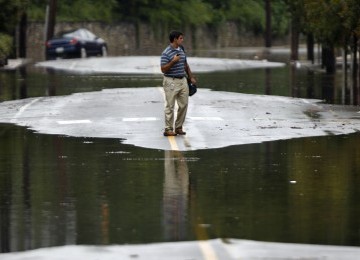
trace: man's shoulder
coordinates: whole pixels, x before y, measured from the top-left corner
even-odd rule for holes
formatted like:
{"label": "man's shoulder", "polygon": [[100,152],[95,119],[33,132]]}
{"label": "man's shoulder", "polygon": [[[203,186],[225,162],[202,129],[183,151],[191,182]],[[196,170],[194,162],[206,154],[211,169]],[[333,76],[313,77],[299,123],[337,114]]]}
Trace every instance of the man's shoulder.
{"label": "man's shoulder", "polygon": [[163,50],[162,55],[166,55],[170,53],[171,53],[172,49],[170,45],[169,45]]}

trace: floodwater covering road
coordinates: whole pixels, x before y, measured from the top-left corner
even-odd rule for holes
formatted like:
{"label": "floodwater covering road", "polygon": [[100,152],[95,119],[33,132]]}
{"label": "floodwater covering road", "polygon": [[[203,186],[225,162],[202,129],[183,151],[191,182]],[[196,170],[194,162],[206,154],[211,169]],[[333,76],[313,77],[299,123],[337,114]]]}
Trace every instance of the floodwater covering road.
{"label": "floodwater covering road", "polygon": [[[15,252],[0,255],[4,260],[37,259],[78,259],[250,259],[357,259],[360,254],[359,222],[360,214],[357,201],[359,196],[360,148],[355,145],[359,140],[359,107],[326,104],[317,99],[313,99],[238,93],[200,88],[198,93],[191,98],[185,137],[166,138],[162,136],[164,99],[160,86],[161,80],[155,85],[134,88],[124,87],[50,97],[38,96],[0,103],[1,139],[1,202],[1,252]],[[96,60],[100,62],[104,73],[104,59],[51,61],[51,68],[57,65],[76,70],[78,64],[91,63],[91,73],[96,73]],[[134,68],[144,74],[157,74],[156,65]],[[76,85],[88,78],[69,75],[71,84]],[[279,68],[284,64],[261,62],[266,68]],[[105,79],[100,84],[109,84],[111,76],[99,75]],[[79,69],[75,72],[86,75],[86,71]],[[226,80],[231,73],[220,79],[228,84]],[[233,60],[233,64],[247,64]]]}

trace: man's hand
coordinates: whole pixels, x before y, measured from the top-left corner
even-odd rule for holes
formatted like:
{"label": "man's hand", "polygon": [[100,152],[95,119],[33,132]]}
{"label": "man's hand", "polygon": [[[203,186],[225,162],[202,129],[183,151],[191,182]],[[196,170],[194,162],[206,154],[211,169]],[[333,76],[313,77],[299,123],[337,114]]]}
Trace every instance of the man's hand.
{"label": "man's hand", "polygon": [[174,56],[172,60],[172,62],[176,63],[177,62],[180,60],[180,54],[178,54]]}
{"label": "man's hand", "polygon": [[196,85],[196,81],[195,77],[191,76],[190,79],[191,83]]}
{"label": "man's hand", "polygon": [[165,65],[163,66],[161,66],[161,70],[164,74],[165,73],[176,63],[180,60],[180,55],[175,55],[171,61]]}

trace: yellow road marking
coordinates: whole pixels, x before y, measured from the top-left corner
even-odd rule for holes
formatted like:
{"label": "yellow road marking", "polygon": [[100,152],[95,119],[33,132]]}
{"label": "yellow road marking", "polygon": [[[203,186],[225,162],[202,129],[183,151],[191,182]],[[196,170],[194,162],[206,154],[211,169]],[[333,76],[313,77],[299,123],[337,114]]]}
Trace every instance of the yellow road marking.
{"label": "yellow road marking", "polygon": [[176,140],[174,136],[168,136],[168,138],[171,148],[171,150],[175,150],[178,151],[179,149],[178,145],[177,144]]}
{"label": "yellow road marking", "polygon": [[218,260],[218,259],[215,252],[213,248],[207,240],[202,240],[204,241],[198,241],[199,246],[205,259],[208,260]]}
{"label": "yellow road marking", "polygon": [[[203,256],[205,260],[218,260],[216,253],[214,249],[211,245],[209,241],[208,242],[209,237],[206,227],[202,225],[197,224],[197,226],[195,226],[195,231],[199,246]],[[202,222],[202,217],[199,218],[200,222]]]}

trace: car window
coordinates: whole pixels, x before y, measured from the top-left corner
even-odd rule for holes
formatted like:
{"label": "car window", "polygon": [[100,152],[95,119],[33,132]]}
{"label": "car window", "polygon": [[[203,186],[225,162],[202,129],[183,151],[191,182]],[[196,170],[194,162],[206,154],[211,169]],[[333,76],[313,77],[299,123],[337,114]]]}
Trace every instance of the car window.
{"label": "car window", "polygon": [[96,37],[92,32],[88,31],[87,32],[89,39],[95,39]]}
{"label": "car window", "polygon": [[89,31],[84,29],[80,29],[69,33],[63,34],[63,37],[75,37],[79,39],[90,40],[94,40],[96,37],[96,35]]}
{"label": "car window", "polygon": [[81,31],[83,38],[90,40],[92,40],[96,38],[96,36],[94,34],[87,30],[84,29],[82,30]]}
{"label": "car window", "polygon": [[84,39],[88,38],[86,36],[86,34],[83,34],[85,33],[81,30],[79,30],[77,31],[79,38]]}
{"label": "car window", "polygon": [[67,37],[75,37],[79,38],[80,36],[78,32],[79,31],[75,31],[73,32],[67,33],[62,36]]}

